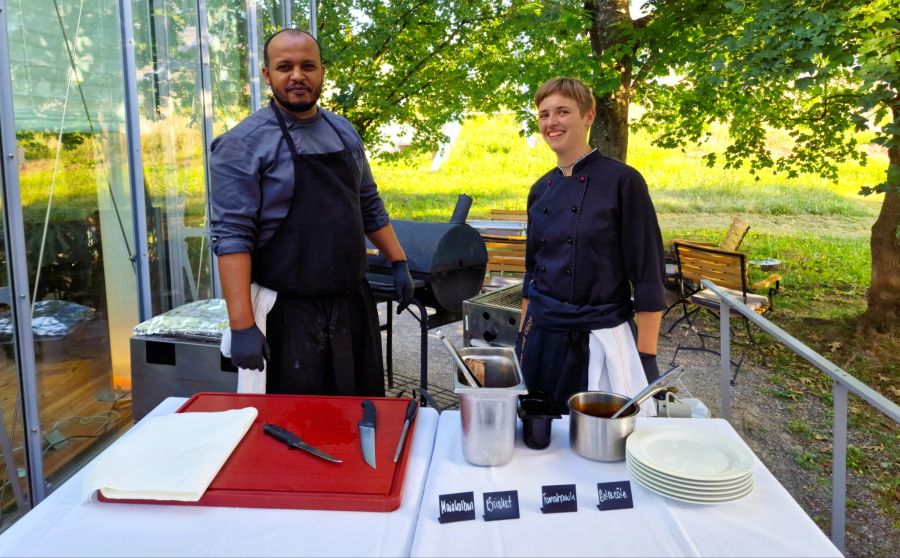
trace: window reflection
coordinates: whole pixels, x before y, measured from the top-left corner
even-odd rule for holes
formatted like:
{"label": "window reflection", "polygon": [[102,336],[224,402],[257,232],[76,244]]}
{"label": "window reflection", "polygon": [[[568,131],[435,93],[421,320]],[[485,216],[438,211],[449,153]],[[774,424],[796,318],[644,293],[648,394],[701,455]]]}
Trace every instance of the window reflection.
{"label": "window reflection", "polygon": [[133,3],[135,50],[141,123],[141,135],[145,190],[147,194],[147,220],[152,309],[154,316],[188,302],[211,297],[208,245],[206,235],[206,210],[203,125],[204,119],[199,92],[199,57],[196,0],[140,0]]}
{"label": "window reflection", "polygon": [[116,1],[64,2],[49,0],[7,1],[14,112],[21,158],[20,179],[35,346],[38,398],[45,473],[50,486],[71,472],[79,457],[130,420],[130,384],[129,333],[137,317],[135,272],[131,259],[134,249],[125,129],[123,117],[121,55]]}

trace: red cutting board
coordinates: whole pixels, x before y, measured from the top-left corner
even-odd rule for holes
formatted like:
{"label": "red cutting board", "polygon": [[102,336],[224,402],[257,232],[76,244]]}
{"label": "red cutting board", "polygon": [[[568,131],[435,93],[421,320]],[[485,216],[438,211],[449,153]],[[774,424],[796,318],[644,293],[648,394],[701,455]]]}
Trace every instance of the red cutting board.
{"label": "red cutting board", "polygon": [[[237,507],[370,511],[389,512],[400,507],[404,479],[416,420],[411,423],[399,461],[393,464],[393,456],[400,438],[409,398],[367,398],[363,397],[200,393],[191,397],[177,412],[208,412],[250,407],[258,409],[258,417],[198,502],[183,502],[140,500],[113,500],[97,495],[104,502],[116,502]],[[362,399],[370,399],[376,407],[376,469],[372,469],[363,459],[357,422],[362,418]],[[262,427],[264,423],[276,424],[298,435],[309,444],[340,459],[343,463],[331,463],[301,450],[288,448],[285,444],[264,433]]]}

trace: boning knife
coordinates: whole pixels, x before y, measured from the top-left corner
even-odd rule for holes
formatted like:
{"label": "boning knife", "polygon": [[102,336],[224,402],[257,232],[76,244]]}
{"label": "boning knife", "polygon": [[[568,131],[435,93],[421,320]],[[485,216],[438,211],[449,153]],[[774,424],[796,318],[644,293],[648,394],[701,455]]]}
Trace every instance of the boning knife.
{"label": "boning knife", "polygon": [[305,442],[297,435],[285,429],[273,424],[267,423],[263,425],[263,431],[267,434],[285,443],[290,447],[298,448],[318,457],[334,463],[342,463],[342,460],[335,457],[323,451],[316,448]]}
{"label": "boning knife", "polygon": [[376,416],[376,411],[373,402],[369,400],[363,400],[361,404],[363,411],[363,417],[358,423],[362,451],[365,462],[373,468],[376,468],[375,438]]}

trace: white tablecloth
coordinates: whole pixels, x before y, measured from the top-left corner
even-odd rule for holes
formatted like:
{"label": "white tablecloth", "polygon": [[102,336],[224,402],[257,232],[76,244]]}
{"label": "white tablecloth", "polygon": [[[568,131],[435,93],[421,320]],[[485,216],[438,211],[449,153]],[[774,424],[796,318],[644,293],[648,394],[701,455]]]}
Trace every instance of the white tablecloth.
{"label": "white tablecloth", "polygon": [[[411,458],[406,475],[401,507],[392,513],[205,507],[99,503],[81,504],[82,471],[75,475],[0,536],[0,556],[351,556],[408,556],[439,417],[433,409],[423,408],[419,412],[411,449]],[[169,397],[147,416],[174,412],[186,399]]]}
{"label": "white tablecloth", "polygon": [[[584,459],[570,450],[568,439],[568,417],[553,422],[551,447],[541,451],[525,448],[518,431],[514,458],[506,465],[492,468],[469,465],[462,454],[460,412],[442,412],[412,549],[413,556],[841,556],[839,552],[759,460],[754,457],[755,490],[749,496],[733,502],[716,505],[696,505],[670,500],[648,491],[630,477],[623,462],[603,463]],[[475,491],[476,520],[444,524],[438,523],[439,494]],[[483,492],[518,490],[521,519],[483,522]],[[577,484],[578,511],[573,513],[541,514],[541,486],[557,484]],[[598,511],[597,482],[631,480],[634,509]],[[673,419],[639,418],[636,426],[670,423],[711,430],[744,444],[737,433],[722,419]]]}

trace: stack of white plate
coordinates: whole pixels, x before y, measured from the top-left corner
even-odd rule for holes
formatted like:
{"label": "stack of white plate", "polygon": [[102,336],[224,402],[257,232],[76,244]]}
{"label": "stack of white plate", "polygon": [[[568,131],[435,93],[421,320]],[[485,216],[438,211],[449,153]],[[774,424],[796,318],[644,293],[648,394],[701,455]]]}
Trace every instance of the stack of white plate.
{"label": "stack of white plate", "polygon": [[753,464],[753,454],[738,443],[708,431],[689,426],[661,425],[642,428],[629,435],[626,442],[626,465],[635,480],[648,489],[663,496],[686,502],[705,504],[723,503],[741,498],[752,492],[754,484],[752,472]]}

